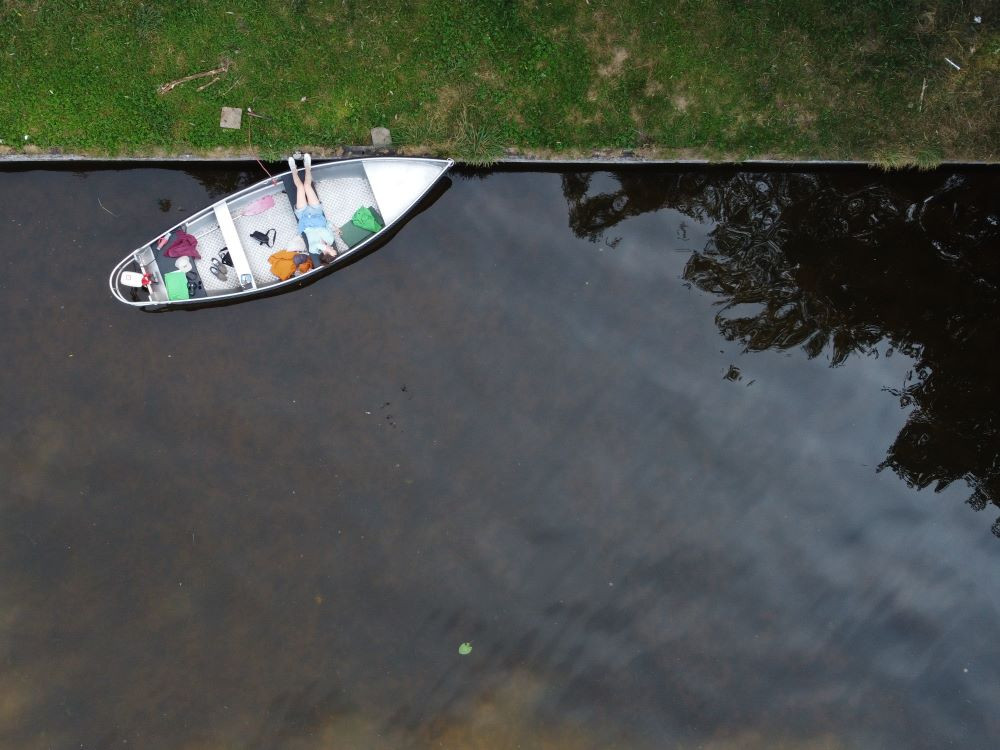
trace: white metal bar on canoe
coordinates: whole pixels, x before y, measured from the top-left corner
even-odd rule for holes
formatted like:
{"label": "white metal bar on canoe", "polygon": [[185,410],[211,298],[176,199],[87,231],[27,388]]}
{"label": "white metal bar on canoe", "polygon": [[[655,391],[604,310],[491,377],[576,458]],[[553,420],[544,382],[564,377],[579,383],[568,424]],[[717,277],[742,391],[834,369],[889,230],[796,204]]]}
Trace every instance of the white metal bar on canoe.
{"label": "white metal bar on canoe", "polygon": [[256,285],[250,265],[241,242],[230,211],[226,202],[221,202],[213,206],[217,221],[236,273],[242,284],[244,280],[249,280],[249,285],[243,287],[247,289],[255,289]]}

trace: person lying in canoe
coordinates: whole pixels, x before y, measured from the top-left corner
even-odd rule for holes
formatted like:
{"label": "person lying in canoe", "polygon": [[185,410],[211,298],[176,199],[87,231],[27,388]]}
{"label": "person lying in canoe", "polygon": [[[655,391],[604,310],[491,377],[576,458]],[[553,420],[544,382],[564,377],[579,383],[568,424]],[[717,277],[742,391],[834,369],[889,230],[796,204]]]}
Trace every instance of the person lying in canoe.
{"label": "person lying in canoe", "polygon": [[313,187],[311,176],[311,156],[307,152],[303,157],[305,176],[304,182],[298,175],[298,170],[294,155],[288,158],[291,174],[296,187],[296,201],[295,214],[298,220],[298,231],[305,235],[308,245],[307,249],[309,253],[317,255],[325,262],[330,262],[337,254],[334,234],[323,211],[320,201]]}

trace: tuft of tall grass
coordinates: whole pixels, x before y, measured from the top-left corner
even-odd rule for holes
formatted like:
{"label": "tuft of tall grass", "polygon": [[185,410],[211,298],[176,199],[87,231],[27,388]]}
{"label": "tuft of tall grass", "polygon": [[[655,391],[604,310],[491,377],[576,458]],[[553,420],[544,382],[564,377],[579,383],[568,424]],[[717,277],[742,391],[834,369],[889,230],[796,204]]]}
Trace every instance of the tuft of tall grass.
{"label": "tuft of tall grass", "polygon": [[481,119],[474,120],[469,117],[467,109],[463,108],[461,117],[458,122],[456,132],[451,140],[453,157],[458,160],[474,166],[490,166],[504,155],[504,147],[497,132],[489,125]]}

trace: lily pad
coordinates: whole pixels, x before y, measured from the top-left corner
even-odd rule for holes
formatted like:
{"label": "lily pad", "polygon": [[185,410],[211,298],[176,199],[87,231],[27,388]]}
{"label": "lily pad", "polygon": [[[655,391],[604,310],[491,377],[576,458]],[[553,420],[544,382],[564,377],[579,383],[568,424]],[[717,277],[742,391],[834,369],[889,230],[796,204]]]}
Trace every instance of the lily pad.
{"label": "lily pad", "polygon": [[458,648],[458,653],[461,655],[467,655],[472,652],[472,648],[471,643],[467,642],[463,642]]}

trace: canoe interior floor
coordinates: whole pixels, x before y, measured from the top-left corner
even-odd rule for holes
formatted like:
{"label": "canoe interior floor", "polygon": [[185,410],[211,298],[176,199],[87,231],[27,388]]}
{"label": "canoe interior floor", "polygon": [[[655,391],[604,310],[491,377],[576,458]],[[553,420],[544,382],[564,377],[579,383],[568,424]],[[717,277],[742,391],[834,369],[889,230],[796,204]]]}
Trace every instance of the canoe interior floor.
{"label": "canoe interior floor", "polygon": [[[283,192],[277,192],[273,207],[259,214],[247,216],[234,215],[234,222],[258,287],[264,287],[279,281],[271,272],[268,258],[275,252],[286,249],[301,250],[304,246],[292,205],[294,198],[290,201]],[[359,207],[375,205],[375,198],[367,181],[362,175],[346,175],[332,177],[315,182],[315,188],[331,226],[336,228],[349,221]],[[275,241],[273,247],[260,244],[249,235],[255,231],[267,234],[271,228],[275,230]],[[217,253],[222,245],[221,233],[217,230],[205,236],[205,240],[216,243],[205,247],[214,250],[208,257]],[[347,251],[347,246],[337,237],[338,252]],[[220,285],[219,290],[228,289],[228,285]]]}

